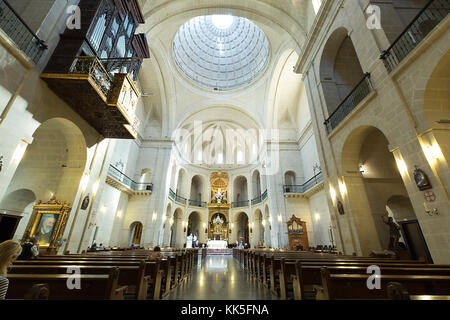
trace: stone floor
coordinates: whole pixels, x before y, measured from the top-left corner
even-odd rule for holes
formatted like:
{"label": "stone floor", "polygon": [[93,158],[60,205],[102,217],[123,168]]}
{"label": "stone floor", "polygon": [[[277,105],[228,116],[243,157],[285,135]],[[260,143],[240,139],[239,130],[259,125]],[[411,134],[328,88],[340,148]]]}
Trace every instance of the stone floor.
{"label": "stone floor", "polygon": [[239,263],[234,260],[232,256],[228,255],[219,256],[218,254],[213,256],[208,256],[202,261],[200,256],[198,264],[191,277],[183,282],[180,286],[174,288],[170,295],[165,298],[168,300],[276,300],[279,299],[259,282],[248,277],[245,271],[240,268]]}

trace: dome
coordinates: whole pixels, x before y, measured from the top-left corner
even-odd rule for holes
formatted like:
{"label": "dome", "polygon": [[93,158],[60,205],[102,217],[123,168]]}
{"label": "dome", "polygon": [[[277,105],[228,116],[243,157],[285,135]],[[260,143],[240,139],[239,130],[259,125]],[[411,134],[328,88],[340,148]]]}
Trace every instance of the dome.
{"label": "dome", "polygon": [[262,30],[255,24],[247,19],[229,15],[210,15],[195,17],[184,24],[176,34],[173,45],[173,53],[175,61],[178,67],[186,77],[198,85],[209,90],[228,91],[244,87],[255,81],[264,71],[269,61],[270,51],[268,39]]}

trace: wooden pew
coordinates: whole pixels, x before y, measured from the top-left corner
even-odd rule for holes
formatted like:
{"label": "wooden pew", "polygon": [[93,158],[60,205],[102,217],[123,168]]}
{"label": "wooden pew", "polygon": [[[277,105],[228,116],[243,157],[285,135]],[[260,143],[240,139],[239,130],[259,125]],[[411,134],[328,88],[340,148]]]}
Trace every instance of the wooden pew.
{"label": "wooden pew", "polygon": [[358,299],[368,299],[372,300],[379,299],[388,299],[388,294],[387,285],[392,282],[398,282],[412,295],[450,295],[450,276],[428,275],[388,275],[382,274],[380,277],[381,285],[381,289],[368,290],[367,285],[367,275],[355,274],[330,274],[329,270],[324,267],[321,272],[322,278],[322,286],[318,289],[317,300]]}
{"label": "wooden pew", "polygon": [[[283,268],[283,278],[286,283],[292,283],[294,294],[294,299],[299,300],[303,299],[309,294],[310,297],[315,288],[322,285],[322,277],[321,273],[322,265],[305,265],[300,260],[295,263],[287,262]],[[433,275],[450,276],[450,265],[402,264],[385,262],[377,264],[381,270],[381,274],[392,275]],[[371,264],[360,265],[327,265],[326,267],[331,274],[358,274],[365,275],[367,279],[371,275],[367,273],[367,269]],[[287,290],[284,296],[287,297],[288,293]]]}
{"label": "wooden pew", "polygon": [[7,276],[10,282],[6,298],[9,299],[22,299],[33,286],[37,284],[44,284],[48,286],[49,290],[49,294],[48,298],[52,300],[123,300],[127,286],[118,286],[119,268],[113,268],[109,274],[93,275],[80,275],[81,288],[70,290],[67,285],[67,281],[73,276],[66,274],[11,274]]}
{"label": "wooden pew", "polygon": [[[107,261],[103,260],[63,260],[51,259],[49,260],[16,261],[14,266],[58,266],[66,270],[70,266],[74,266],[79,267],[83,266],[88,267],[118,267],[122,272],[120,273],[119,282],[120,285],[127,285],[134,299],[142,300],[147,298],[148,294],[150,294],[152,299],[160,299],[161,281],[161,273],[159,269],[160,260],[152,261],[137,260],[133,261],[111,260]],[[150,284],[150,292],[147,290]]]}

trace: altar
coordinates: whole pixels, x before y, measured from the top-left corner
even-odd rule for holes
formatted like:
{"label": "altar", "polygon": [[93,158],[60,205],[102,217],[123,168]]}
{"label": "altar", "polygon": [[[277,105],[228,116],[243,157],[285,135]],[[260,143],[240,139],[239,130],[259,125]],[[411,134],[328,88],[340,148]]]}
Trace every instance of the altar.
{"label": "altar", "polygon": [[228,242],[223,240],[209,240],[207,244],[207,248],[210,249],[227,249],[228,245]]}

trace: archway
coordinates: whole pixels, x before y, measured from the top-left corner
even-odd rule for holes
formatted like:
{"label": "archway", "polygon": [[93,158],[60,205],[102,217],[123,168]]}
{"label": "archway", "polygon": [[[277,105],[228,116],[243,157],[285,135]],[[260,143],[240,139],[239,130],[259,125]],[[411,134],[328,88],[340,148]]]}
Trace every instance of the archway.
{"label": "archway", "polygon": [[4,196],[0,204],[0,215],[3,214],[8,215],[1,218],[0,221],[0,243],[6,240],[14,239],[19,240],[24,232],[28,221],[20,221],[26,216],[31,214],[33,210],[33,205],[36,201],[36,196],[31,190],[25,189],[19,189],[21,190],[16,190]]}
{"label": "archway", "polygon": [[171,205],[170,202],[167,206],[165,215],[163,219],[162,230],[163,236],[162,240],[162,244],[165,248],[165,246],[170,246],[171,228],[170,222],[171,216]]}
{"label": "archway", "polygon": [[340,189],[343,200],[347,198],[357,235],[357,251],[363,255],[368,255],[373,251],[388,249],[389,239],[389,228],[384,221],[388,213],[386,206],[393,196],[401,196],[409,199],[408,195],[394,157],[389,150],[389,142],[385,135],[376,127],[366,126],[354,130],[347,139],[344,145],[342,153],[342,170],[343,176]]}
{"label": "archway", "polygon": [[190,191],[190,195],[191,205],[201,207],[202,201],[205,201],[205,196],[203,179],[200,175],[196,175],[192,178],[191,182]]}
{"label": "archway", "polygon": [[186,188],[185,184],[186,184],[185,180],[186,172],[184,169],[180,169],[178,175],[176,193],[179,195],[183,197],[185,197],[187,196],[186,192]]}
{"label": "archway", "polygon": [[141,222],[137,221],[135,222],[133,222],[130,226],[130,238],[129,242],[130,246],[140,246],[141,242],[143,228],[143,224]]}
{"label": "archway", "polygon": [[244,212],[242,212],[237,214],[236,219],[236,236],[239,243],[248,244],[250,239],[249,238],[249,233],[250,235],[249,228],[249,220],[248,215]]}
{"label": "archway", "polygon": [[181,209],[177,208],[174,213],[173,217],[170,221],[171,225],[171,237],[170,246],[173,248],[183,248],[184,242],[185,244],[185,233],[183,227],[183,214]]}
{"label": "archway", "polygon": [[258,197],[262,194],[261,185],[261,178],[260,173],[257,169],[253,172],[252,179],[253,198],[257,198]]}
{"label": "archway", "polygon": [[248,202],[248,191],[247,178],[243,176],[239,176],[235,178],[233,186],[234,200],[234,202],[239,203],[241,207],[247,200]]}
{"label": "archway", "polygon": [[264,220],[266,221],[266,225],[264,231],[264,239],[266,247],[272,247],[272,220],[270,214],[268,205],[265,206],[264,215]]}
{"label": "archway", "polygon": [[414,259],[412,260],[424,259],[433,264],[433,261],[429,251],[416,216],[411,202],[409,198],[404,196],[396,196],[391,197],[387,202],[386,208],[390,217],[401,227],[401,236],[399,240],[400,244],[404,244],[404,250],[399,252],[402,254],[401,259]]}
{"label": "archway", "polygon": [[199,213],[197,212],[192,212],[189,216],[188,220],[187,235],[194,235],[199,239],[202,232],[203,232],[201,226],[201,218]]}
{"label": "archway", "polygon": [[364,73],[359,60],[352,41],[345,28],[339,28],[333,32],[327,41],[322,54],[320,65],[320,78],[329,116],[333,113],[344,99],[364,77]]}
{"label": "archway", "polygon": [[295,172],[291,171],[287,171],[284,176],[285,184],[287,186],[292,186],[296,185],[296,176]]}
{"label": "archway", "polygon": [[254,213],[254,227],[252,241],[253,239],[252,247],[256,248],[259,247],[264,247],[265,245],[264,237],[265,229],[266,225],[267,227],[267,221],[263,219],[263,216],[261,210],[257,209]]}

